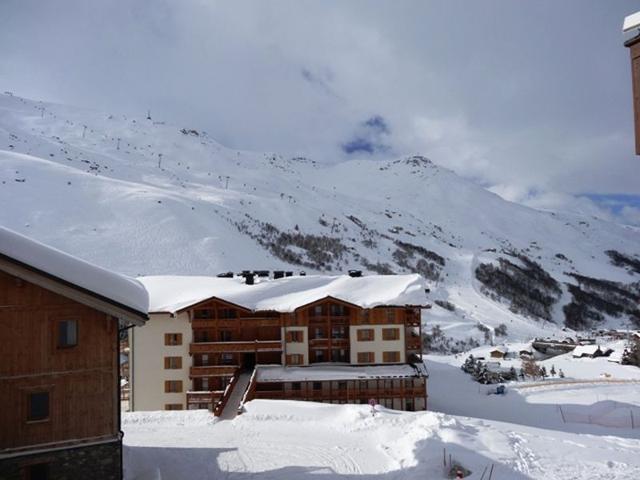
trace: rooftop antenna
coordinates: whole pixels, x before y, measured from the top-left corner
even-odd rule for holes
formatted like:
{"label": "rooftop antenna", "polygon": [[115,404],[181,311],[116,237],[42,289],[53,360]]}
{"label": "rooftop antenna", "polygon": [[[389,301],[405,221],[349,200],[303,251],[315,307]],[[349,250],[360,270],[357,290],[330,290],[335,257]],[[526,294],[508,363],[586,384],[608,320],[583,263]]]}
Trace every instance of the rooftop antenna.
{"label": "rooftop antenna", "polygon": [[121,140],[118,136],[117,141],[117,150],[120,150],[120,142]]}
{"label": "rooftop antenna", "polygon": [[82,138],[85,138],[86,130],[87,130],[87,126],[85,125],[83,125],[83,129]]}
{"label": "rooftop antenna", "polygon": [[231,176],[225,176],[226,180],[225,189],[228,189],[228,185],[230,177]]}
{"label": "rooftop antenna", "polygon": [[162,153],[158,153],[158,168],[161,168],[161,163],[163,154]]}
{"label": "rooftop antenna", "polygon": [[150,110],[147,110],[147,120],[151,120]]}

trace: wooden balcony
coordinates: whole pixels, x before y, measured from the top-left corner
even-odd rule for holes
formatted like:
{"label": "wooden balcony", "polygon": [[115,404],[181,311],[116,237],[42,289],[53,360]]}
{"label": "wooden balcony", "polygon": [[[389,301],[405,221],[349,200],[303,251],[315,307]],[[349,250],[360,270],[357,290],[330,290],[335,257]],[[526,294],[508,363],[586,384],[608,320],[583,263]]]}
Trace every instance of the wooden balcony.
{"label": "wooden balcony", "polygon": [[219,342],[198,342],[190,344],[190,354],[232,353],[237,352],[259,352],[282,351],[282,344],[280,340],[268,340],[264,341],[257,340],[253,341],[241,341]]}
{"label": "wooden balcony", "polygon": [[198,377],[221,376],[230,376],[234,375],[239,367],[239,365],[211,365],[207,366],[196,366],[190,368],[190,378]]}
{"label": "wooden balcony", "polygon": [[422,343],[419,337],[408,337],[406,341],[406,349],[409,351],[421,351],[422,347]]}

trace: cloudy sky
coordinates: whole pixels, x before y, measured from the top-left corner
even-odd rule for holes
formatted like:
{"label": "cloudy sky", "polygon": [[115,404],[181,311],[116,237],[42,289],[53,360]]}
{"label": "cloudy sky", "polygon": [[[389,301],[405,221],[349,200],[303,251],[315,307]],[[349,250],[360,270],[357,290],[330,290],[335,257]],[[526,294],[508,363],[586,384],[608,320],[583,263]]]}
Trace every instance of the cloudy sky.
{"label": "cloudy sky", "polygon": [[95,108],[109,112],[144,115],[148,107],[155,118],[205,131],[232,148],[308,155],[328,163],[353,158],[386,158],[419,152],[507,198],[541,208],[570,209],[601,214],[640,226],[640,158],[634,155],[629,57],[620,31],[623,17],[640,9],[640,0],[555,0],[323,1],[103,0],[1,0],[0,5],[0,89],[31,98]]}

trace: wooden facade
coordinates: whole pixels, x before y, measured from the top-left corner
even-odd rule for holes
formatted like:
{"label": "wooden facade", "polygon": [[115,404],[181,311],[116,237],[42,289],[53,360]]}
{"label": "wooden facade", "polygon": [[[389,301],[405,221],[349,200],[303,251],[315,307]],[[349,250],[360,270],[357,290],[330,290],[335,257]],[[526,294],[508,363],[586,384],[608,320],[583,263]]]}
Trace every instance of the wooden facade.
{"label": "wooden facade", "polygon": [[633,105],[634,111],[635,146],[636,155],[640,155],[640,35],[626,42],[624,46],[629,47],[631,64],[632,84]]}
{"label": "wooden facade", "polygon": [[[102,465],[93,469],[100,478],[122,478],[121,453],[119,368],[119,321],[108,310],[122,308],[118,303],[102,310],[83,302],[91,293],[80,288],[78,296],[74,298],[74,288],[63,282],[54,287],[56,278],[0,257],[0,328],[3,342],[0,357],[0,478],[15,479],[29,478],[33,471],[46,472],[47,478],[91,476],[92,455],[103,456]],[[147,316],[142,313],[132,314],[141,324]],[[91,303],[101,305],[108,300],[97,296]],[[70,293],[66,296],[53,291],[60,289]],[[25,279],[39,279],[34,283]]]}

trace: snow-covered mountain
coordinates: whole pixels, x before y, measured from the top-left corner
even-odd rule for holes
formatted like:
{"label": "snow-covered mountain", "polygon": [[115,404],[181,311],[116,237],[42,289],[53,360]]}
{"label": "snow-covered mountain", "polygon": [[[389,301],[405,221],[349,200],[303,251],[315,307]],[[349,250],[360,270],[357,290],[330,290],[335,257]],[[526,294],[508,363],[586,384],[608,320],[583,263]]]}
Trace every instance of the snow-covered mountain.
{"label": "snow-covered mountain", "polygon": [[484,336],[482,324],[492,329],[503,322],[511,339],[551,334],[566,324],[578,329],[640,322],[640,230],[589,217],[537,210],[511,203],[419,155],[385,161],[355,160],[334,165],[321,164],[307,158],[234,150],[224,147],[194,125],[172,125],[152,119],[101,113],[28,100],[7,94],[0,99],[0,224],[93,262],[130,275],[170,274],[210,274],[247,269],[283,269],[339,273],[353,268],[382,273],[419,271],[432,283],[430,297],[439,302],[428,315],[430,324],[440,324],[448,335],[459,339]]}

